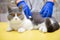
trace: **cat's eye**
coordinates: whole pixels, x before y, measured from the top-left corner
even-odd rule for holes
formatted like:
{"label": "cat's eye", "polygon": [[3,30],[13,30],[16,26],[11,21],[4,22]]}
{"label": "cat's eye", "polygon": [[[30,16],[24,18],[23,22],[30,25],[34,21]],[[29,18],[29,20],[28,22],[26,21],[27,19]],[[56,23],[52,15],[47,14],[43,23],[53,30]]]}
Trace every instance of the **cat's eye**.
{"label": "cat's eye", "polygon": [[12,13],[9,15],[14,16],[16,15]]}
{"label": "cat's eye", "polygon": [[20,16],[22,14],[18,13],[17,16]]}

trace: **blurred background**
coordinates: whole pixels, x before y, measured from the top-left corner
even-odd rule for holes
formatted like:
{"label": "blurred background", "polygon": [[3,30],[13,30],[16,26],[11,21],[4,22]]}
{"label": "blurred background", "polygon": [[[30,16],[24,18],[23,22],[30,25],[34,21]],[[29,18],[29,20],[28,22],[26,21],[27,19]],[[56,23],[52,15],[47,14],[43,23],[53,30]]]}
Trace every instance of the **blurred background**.
{"label": "blurred background", "polygon": [[0,0],[0,22],[7,22],[8,21],[7,18],[8,12],[7,5],[11,5],[12,3],[12,6],[15,6],[14,0]]}
{"label": "blurred background", "polygon": [[[0,22],[7,22],[8,21],[7,18],[8,13],[7,6],[7,5],[12,4],[13,4],[14,7],[15,5],[14,0],[0,0]],[[59,23],[60,21],[60,0],[56,0],[54,7],[53,14],[53,15]],[[45,1],[46,3],[46,0]],[[14,3],[11,3],[12,2]],[[41,3],[41,5],[42,5],[42,4]]]}

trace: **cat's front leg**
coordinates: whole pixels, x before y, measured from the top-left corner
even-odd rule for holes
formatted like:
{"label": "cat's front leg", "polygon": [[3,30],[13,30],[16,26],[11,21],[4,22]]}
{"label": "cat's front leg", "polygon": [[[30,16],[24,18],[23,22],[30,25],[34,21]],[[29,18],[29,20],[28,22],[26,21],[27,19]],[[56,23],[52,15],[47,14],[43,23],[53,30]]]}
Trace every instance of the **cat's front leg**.
{"label": "cat's front leg", "polygon": [[9,25],[8,28],[5,30],[9,32],[13,30]]}
{"label": "cat's front leg", "polygon": [[9,32],[13,30],[11,27],[9,20],[8,22],[8,26],[6,30],[7,31]]}
{"label": "cat's front leg", "polygon": [[39,24],[39,31],[43,32],[47,32],[47,28],[45,23],[41,23],[43,24]]}
{"label": "cat's front leg", "polygon": [[20,28],[19,27],[18,32],[24,32],[25,30],[25,28]]}

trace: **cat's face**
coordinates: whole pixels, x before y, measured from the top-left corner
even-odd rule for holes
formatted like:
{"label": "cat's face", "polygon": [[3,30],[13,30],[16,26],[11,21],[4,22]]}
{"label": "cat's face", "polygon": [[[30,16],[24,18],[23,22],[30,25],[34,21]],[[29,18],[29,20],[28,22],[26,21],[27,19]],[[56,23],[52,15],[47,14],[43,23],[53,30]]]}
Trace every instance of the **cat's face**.
{"label": "cat's face", "polygon": [[23,20],[24,18],[23,14],[22,13],[22,8],[19,9],[18,7],[8,7],[8,13],[9,11],[8,18],[9,21],[14,20]]}

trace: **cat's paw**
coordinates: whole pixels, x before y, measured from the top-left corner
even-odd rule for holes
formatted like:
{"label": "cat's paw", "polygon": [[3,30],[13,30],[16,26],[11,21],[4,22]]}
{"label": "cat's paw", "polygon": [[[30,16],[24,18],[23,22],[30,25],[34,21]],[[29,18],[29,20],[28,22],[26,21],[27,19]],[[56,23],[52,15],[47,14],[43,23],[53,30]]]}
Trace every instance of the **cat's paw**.
{"label": "cat's paw", "polygon": [[19,27],[18,32],[24,32],[26,30],[24,28],[20,28]]}
{"label": "cat's paw", "polygon": [[39,31],[43,32],[47,32],[47,29],[45,28],[39,28]]}
{"label": "cat's paw", "polygon": [[9,27],[5,30],[9,32],[13,30],[11,29],[13,28]]}
{"label": "cat's paw", "polygon": [[47,28],[45,24],[46,23],[43,23],[39,25],[40,27],[39,26],[39,31],[43,32],[47,32]]}

